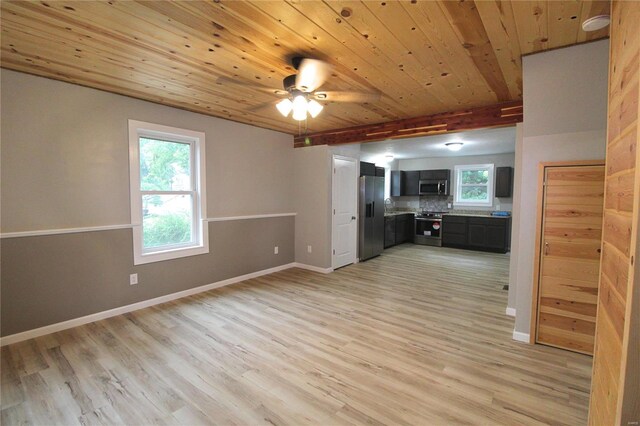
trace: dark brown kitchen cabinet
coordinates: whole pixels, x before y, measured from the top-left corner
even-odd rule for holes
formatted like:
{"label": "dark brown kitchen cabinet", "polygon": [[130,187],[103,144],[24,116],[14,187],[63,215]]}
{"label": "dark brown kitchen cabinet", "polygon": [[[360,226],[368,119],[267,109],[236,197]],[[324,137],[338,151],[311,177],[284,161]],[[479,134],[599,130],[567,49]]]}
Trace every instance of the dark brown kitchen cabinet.
{"label": "dark brown kitchen cabinet", "polygon": [[396,215],[395,240],[395,244],[401,244],[406,242],[407,215]]}
{"label": "dark brown kitchen cabinet", "polygon": [[511,218],[507,217],[473,217],[465,216],[445,215],[443,219],[442,242],[444,247],[451,247],[485,251],[491,251],[505,253],[509,250],[510,246]]}
{"label": "dark brown kitchen cabinet", "polygon": [[376,176],[376,168],[375,164],[366,162],[361,162],[360,165],[360,176]]}
{"label": "dark brown kitchen cabinet", "polygon": [[396,244],[396,216],[386,216],[384,222],[384,248],[390,247]]}
{"label": "dark brown kitchen cabinet", "polygon": [[390,196],[396,197],[403,195],[403,189],[402,184],[403,176],[404,172],[397,170],[395,171],[391,171],[390,190]]}
{"label": "dark brown kitchen cabinet", "polygon": [[444,215],[442,221],[442,244],[444,247],[465,248],[467,244],[467,217],[447,215]]}
{"label": "dark brown kitchen cabinet", "polygon": [[402,177],[403,177],[401,185],[402,187],[402,195],[407,196],[415,196],[419,195],[419,191],[420,171],[404,171]]}
{"label": "dark brown kitchen cabinet", "polygon": [[435,170],[424,170],[420,171],[420,180],[450,180],[450,169],[437,169]]}
{"label": "dark brown kitchen cabinet", "polygon": [[411,242],[411,244],[414,240],[415,232],[415,215],[413,214],[408,214],[406,215],[407,219],[407,223],[405,231],[406,231],[405,238],[406,242]]}
{"label": "dark brown kitchen cabinet", "polygon": [[508,198],[512,197],[513,179],[513,167],[496,167],[495,184],[495,197],[503,197]]}
{"label": "dark brown kitchen cabinet", "polygon": [[385,243],[384,247],[386,248],[407,242],[413,242],[414,224],[414,214],[399,214],[392,216],[385,216]]}

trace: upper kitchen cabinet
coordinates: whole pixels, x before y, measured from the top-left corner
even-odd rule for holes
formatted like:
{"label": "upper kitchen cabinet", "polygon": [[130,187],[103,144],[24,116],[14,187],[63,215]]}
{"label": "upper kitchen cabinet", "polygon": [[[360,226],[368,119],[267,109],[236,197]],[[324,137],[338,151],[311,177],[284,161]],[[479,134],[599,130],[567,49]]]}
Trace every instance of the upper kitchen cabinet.
{"label": "upper kitchen cabinet", "polygon": [[[438,170],[401,171],[391,171],[391,179],[390,196],[416,196],[420,195],[420,181],[450,181],[450,169],[440,169]],[[450,194],[448,190],[441,195],[447,195]],[[444,186],[448,188],[449,184]]]}
{"label": "upper kitchen cabinet", "polygon": [[410,196],[418,196],[419,194],[420,171],[404,171],[402,176],[403,178],[401,184],[402,188],[401,195]]}
{"label": "upper kitchen cabinet", "polygon": [[513,179],[513,167],[497,167],[495,170],[495,197],[501,197],[508,198],[512,197]]}
{"label": "upper kitchen cabinet", "polygon": [[403,171],[395,170],[391,172],[390,189],[390,196],[394,197],[403,195],[402,190]]}
{"label": "upper kitchen cabinet", "polygon": [[450,169],[439,169],[435,170],[424,170],[420,171],[420,180],[450,180]]}
{"label": "upper kitchen cabinet", "polygon": [[377,167],[373,163],[365,162],[360,162],[360,176],[376,176],[376,171]]}

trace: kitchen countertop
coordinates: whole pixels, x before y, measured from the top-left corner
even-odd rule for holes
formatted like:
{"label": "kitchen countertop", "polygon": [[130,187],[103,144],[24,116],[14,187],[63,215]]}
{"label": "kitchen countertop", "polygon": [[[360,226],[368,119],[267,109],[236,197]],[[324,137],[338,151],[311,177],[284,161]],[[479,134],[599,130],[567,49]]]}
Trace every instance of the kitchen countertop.
{"label": "kitchen countertop", "polygon": [[414,212],[410,212],[404,211],[405,212],[399,211],[395,212],[385,212],[384,216],[386,217],[390,217],[395,216],[408,214],[415,215],[415,213]]}
{"label": "kitchen countertop", "polygon": [[[455,212],[446,212],[442,215],[456,216],[471,217],[482,217],[503,218],[510,218],[512,215],[506,216],[493,216],[490,211],[483,213],[459,213]],[[389,217],[407,214],[416,215],[416,212],[404,211],[393,211],[389,212],[385,212],[384,216]]]}

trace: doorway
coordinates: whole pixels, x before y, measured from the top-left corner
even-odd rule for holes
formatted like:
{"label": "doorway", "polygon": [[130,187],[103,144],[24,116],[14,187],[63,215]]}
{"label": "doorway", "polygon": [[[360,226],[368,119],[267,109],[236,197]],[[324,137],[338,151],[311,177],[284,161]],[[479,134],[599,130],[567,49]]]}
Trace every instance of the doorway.
{"label": "doorway", "polygon": [[357,159],[334,155],[332,167],[332,268],[336,269],[354,263],[357,257],[357,183],[358,176]]}
{"label": "doorway", "polygon": [[604,182],[605,170],[603,162],[574,162],[570,163],[541,163],[540,168],[540,183],[538,197],[538,211],[534,286],[532,332],[535,342],[583,353],[593,354],[598,291],[604,197]]}

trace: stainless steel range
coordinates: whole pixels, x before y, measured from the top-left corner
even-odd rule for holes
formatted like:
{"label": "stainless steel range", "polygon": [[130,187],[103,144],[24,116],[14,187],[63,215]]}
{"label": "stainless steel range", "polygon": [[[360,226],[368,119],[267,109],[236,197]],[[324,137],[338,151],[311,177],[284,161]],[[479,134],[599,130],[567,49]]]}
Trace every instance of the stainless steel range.
{"label": "stainless steel range", "polygon": [[415,215],[415,223],[414,243],[418,244],[436,246],[442,246],[442,216],[445,212],[422,211],[424,212]]}

